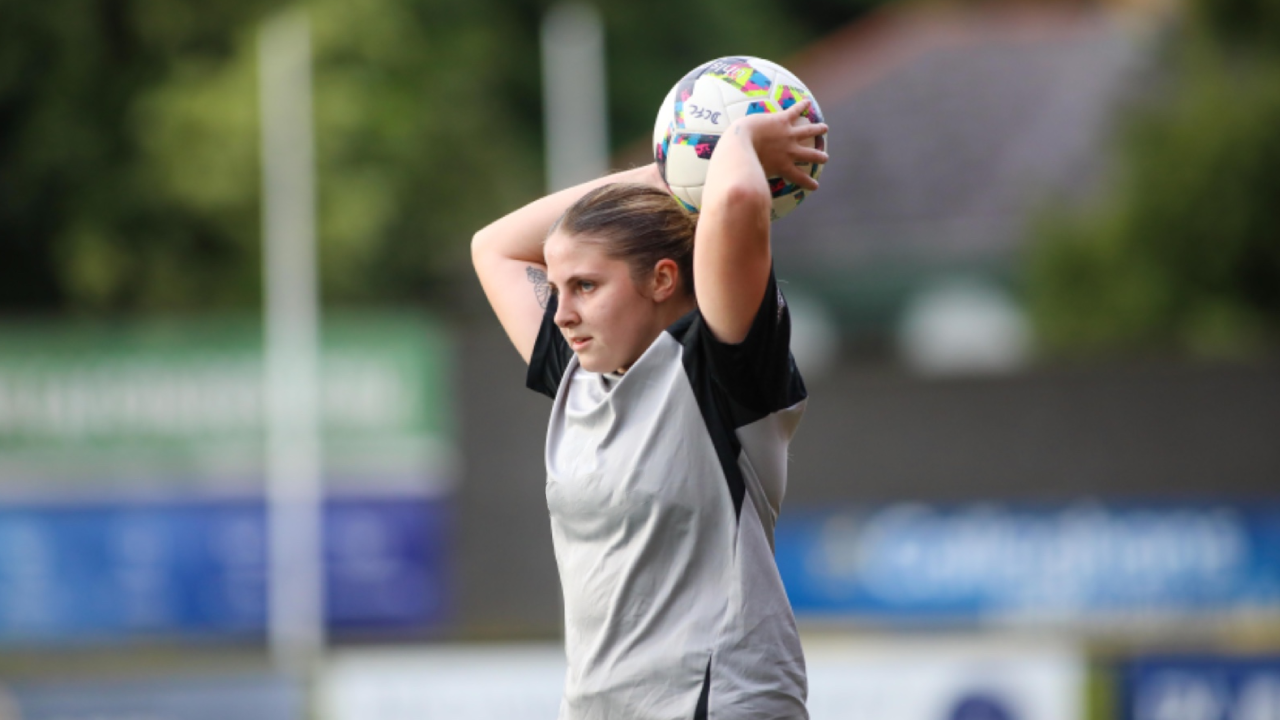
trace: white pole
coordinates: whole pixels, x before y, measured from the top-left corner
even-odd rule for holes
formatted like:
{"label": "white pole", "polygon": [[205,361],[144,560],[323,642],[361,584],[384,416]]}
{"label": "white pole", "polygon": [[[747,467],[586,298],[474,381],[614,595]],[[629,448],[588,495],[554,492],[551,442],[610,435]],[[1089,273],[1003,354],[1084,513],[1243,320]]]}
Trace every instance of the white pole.
{"label": "white pole", "polygon": [[605,174],[608,169],[608,139],[603,25],[599,14],[592,6],[577,2],[566,2],[553,7],[544,18],[541,30],[544,113],[548,191],[555,191]]}
{"label": "white pole", "polygon": [[314,160],[312,121],[309,22],[305,11],[297,8],[264,23],[258,37],[260,83],[259,94],[262,139],[265,312],[265,360],[266,492],[268,507],[268,636],[273,659],[280,671],[307,676],[325,646],[321,522],[321,452],[318,410],[319,361],[318,356],[319,317],[316,274]]}

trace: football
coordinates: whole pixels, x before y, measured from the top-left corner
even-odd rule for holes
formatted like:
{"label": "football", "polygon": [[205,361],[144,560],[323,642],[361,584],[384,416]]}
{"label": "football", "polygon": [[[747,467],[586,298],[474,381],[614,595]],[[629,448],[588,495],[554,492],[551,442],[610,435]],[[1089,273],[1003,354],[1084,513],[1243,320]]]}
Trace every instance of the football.
{"label": "football", "polygon": [[[812,101],[804,116],[813,123],[823,122],[818,104],[806,86],[793,74],[776,63],[750,56],[731,56],[710,61],[689,72],[667,94],[657,115],[653,135],[655,160],[668,187],[687,211],[697,213],[700,209],[707,168],[719,138],[732,121],[750,114],[779,112],[806,98]],[[776,220],[788,214],[805,199],[805,191],[781,178],[768,178],[773,199],[772,218]],[[814,163],[805,170],[816,179],[821,174],[822,164]],[[817,149],[827,150],[826,134],[812,140]]]}

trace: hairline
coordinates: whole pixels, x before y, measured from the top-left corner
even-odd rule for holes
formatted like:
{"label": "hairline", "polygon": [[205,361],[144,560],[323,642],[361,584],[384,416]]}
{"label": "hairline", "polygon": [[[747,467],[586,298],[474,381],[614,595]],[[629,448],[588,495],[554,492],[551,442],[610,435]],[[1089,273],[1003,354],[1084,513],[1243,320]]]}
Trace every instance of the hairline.
{"label": "hairline", "polygon": [[549,239],[558,232],[566,239],[599,247],[608,258],[622,263],[627,266],[629,276],[634,284],[638,285],[652,276],[656,271],[657,264],[666,259],[675,265],[677,279],[682,293],[692,298],[695,294],[681,269],[679,261],[673,257],[665,255],[659,258],[653,266],[641,271],[647,274],[638,276],[635,262],[631,261],[626,255],[619,254],[611,251],[607,240],[582,233],[574,233],[566,231],[554,225],[542,242],[544,246]]}

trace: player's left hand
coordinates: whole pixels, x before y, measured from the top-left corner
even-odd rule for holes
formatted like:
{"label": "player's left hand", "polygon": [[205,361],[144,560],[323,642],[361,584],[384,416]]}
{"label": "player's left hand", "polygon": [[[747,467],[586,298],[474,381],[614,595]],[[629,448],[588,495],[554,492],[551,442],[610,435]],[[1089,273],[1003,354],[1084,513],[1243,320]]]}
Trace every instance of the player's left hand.
{"label": "player's left hand", "polygon": [[825,163],[828,159],[827,152],[815,149],[813,138],[825,134],[829,127],[824,123],[811,123],[803,114],[812,102],[806,98],[782,112],[750,115],[734,121],[734,132],[748,133],[760,163],[767,177],[780,177],[801,188],[811,191],[817,189],[819,183],[805,171],[804,167],[816,163]]}

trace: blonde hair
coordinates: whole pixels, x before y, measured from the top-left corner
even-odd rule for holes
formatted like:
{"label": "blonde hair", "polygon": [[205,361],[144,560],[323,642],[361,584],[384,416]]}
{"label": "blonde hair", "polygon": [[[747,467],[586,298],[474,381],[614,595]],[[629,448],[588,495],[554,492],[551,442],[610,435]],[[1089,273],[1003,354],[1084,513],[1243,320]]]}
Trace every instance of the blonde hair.
{"label": "blonde hair", "polygon": [[649,278],[659,260],[669,258],[677,264],[682,289],[687,296],[694,295],[693,274],[693,248],[696,218],[684,211],[673,197],[663,190],[645,184],[629,183],[615,183],[593,189],[576,201],[550,229],[548,236],[558,229],[567,236],[601,245],[608,256],[622,260],[629,265],[633,281],[642,281]]}

